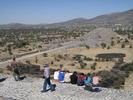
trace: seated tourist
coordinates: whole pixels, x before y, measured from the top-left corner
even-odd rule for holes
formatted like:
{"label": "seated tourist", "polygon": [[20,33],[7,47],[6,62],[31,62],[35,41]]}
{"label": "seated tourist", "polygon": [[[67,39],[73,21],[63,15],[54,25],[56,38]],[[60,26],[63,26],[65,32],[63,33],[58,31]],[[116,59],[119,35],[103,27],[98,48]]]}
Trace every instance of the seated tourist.
{"label": "seated tourist", "polygon": [[68,71],[65,72],[64,82],[66,83],[70,83],[70,76],[73,74]]}
{"label": "seated tourist", "polygon": [[99,86],[100,84],[101,78],[99,76],[98,77],[96,73],[93,74],[93,79],[92,80],[93,86]]}
{"label": "seated tourist", "polygon": [[54,73],[54,80],[57,81],[58,81],[59,75],[59,70],[56,70]]}
{"label": "seated tourist", "polygon": [[86,80],[84,81],[85,83],[85,88],[84,89],[88,91],[95,92],[100,92],[102,90],[98,87],[93,87],[92,80],[91,76],[90,75],[89,73],[88,76]]}
{"label": "seated tourist", "polygon": [[77,80],[78,78],[76,70],[74,73],[73,71],[73,73],[70,77],[70,83],[73,84],[77,84]]}
{"label": "seated tourist", "polygon": [[92,84],[92,78],[89,72],[87,75],[86,81],[85,79],[84,82],[85,85]]}
{"label": "seated tourist", "polygon": [[86,80],[86,75],[83,74],[85,73],[80,73],[78,76],[77,85],[79,86],[83,86],[84,84],[84,80]]}
{"label": "seated tourist", "polygon": [[58,81],[62,83],[64,83],[64,77],[65,75],[63,71],[61,70],[63,69],[60,69],[58,77]]}

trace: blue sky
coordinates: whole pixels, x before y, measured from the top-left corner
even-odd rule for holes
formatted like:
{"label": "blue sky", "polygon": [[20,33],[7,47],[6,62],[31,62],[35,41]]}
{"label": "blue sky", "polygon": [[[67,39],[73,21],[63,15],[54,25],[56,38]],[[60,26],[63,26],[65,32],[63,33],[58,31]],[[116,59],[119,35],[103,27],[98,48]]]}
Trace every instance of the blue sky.
{"label": "blue sky", "polygon": [[127,11],[125,10],[133,9],[133,0],[0,0],[0,24],[15,23],[35,24],[46,23],[52,23],[64,21],[69,20],[75,18],[88,18],[88,19],[99,15],[111,13],[116,12]]}

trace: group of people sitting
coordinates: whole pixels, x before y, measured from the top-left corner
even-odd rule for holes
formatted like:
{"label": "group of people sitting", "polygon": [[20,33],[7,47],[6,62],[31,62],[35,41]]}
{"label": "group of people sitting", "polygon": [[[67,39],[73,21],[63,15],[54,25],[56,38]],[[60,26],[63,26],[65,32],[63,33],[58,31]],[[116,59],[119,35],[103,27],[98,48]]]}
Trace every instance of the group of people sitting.
{"label": "group of people sitting", "polygon": [[[71,73],[68,71],[63,71],[62,68],[64,66],[60,65],[60,69],[54,72],[54,80],[55,80],[61,83],[66,83],[77,84],[79,86],[83,86],[84,84],[85,88],[83,89],[88,90],[93,92],[97,92],[100,91],[99,88],[96,87],[100,85],[101,78],[95,73],[91,74],[89,72],[86,76],[84,73],[79,73],[75,72]],[[52,92],[53,91],[54,91],[56,86],[55,84],[51,84],[50,80],[50,76],[49,65],[47,64],[45,64],[44,69],[44,76],[45,78],[43,86],[43,90],[40,92],[46,92],[47,90],[47,86],[49,86]],[[22,80],[26,77],[24,76],[25,77],[20,76],[20,74],[19,70],[17,66],[17,63],[14,57],[13,60],[11,63],[11,65],[13,69],[13,73],[14,79],[17,81]],[[95,86],[96,88],[94,88]]]}
{"label": "group of people sitting", "polygon": [[85,85],[85,88],[83,89],[94,92],[98,92],[102,91],[98,88],[100,85],[101,79],[96,73],[90,74],[89,72],[86,76],[84,73],[80,73],[74,72],[70,77],[70,81],[71,79],[70,83],[73,84],[78,84],[76,85],[81,86]]}
{"label": "group of people sitting", "polygon": [[84,73],[79,73],[75,72],[71,73],[68,71],[64,71],[61,69],[54,72],[54,80],[55,80],[61,83],[68,83],[75,84],[79,86],[85,86],[85,88],[83,89],[88,90],[93,92],[97,92],[101,90],[98,88],[100,85],[101,78],[95,73],[91,74],[89,72],[86,76]]}
{"label": "group of people sitting", "polygon": [[61,69],[57,70],[54,72],[54,80],[61,83],[70,83],[70,78],[69,77],[73,74],[68,72],[70,71],[64,71]]}

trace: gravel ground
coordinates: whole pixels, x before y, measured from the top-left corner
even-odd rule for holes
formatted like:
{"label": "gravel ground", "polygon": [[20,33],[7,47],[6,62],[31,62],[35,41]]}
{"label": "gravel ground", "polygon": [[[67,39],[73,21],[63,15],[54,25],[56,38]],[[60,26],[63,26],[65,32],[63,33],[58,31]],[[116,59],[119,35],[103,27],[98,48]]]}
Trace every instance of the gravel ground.
{"label": "gravel ground", "polygon": [[43,80],[43,79],[32,78],[28,77],[22,81],[17,81],[19,82],[14,81],[13,77],[12,76],[8,76],[8,77],[4,82],[0,82],[0,100],[133,100],[133,92],[129,91],[119,90],[103,88],[102,89],[101,87],[102,91],[97,93],[93,92],[86,91],[85,92],[84,87],[80,87],[75,85],[67,84],[56,83],[57,86],[56,91],[53,92],[49,91],[45,93],[42,93],[40,92],[42,88]]}

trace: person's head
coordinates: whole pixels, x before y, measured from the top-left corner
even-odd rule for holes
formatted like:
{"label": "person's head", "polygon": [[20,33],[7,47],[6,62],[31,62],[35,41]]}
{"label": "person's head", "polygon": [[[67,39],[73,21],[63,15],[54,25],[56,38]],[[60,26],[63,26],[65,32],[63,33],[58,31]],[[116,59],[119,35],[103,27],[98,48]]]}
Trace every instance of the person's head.
{"label": "person's head", "polygon": [[84,76],[84,73],[81,73],[79,74]]}
{"label": "person's head", "polygon": [[92,75],[89,73],[86,75],[89,77]]}
{"label": "person's head", "polygon": [[75,71],[74,70],[73,75],[77,75],[77,72]]}
{"label": "person's head", "polygon": [[60,64],[60,69],[64,68],[63,67],[63,64]]}
{"label": "person's head", "polygon": [[17,60],[15,59],[17,58],[13,57],[13,61]]}
{"label": "person's head", "polygon": [[93,76],[97,76],[97,73],[93,73]]}
{"label": "person's head", "polygon": [[69,71],[68,70],[64,70],[64,73],[69,73]]}
{"label": "person's head", "polygon": [[50,65],[46,64],[45,63],[44,68],[49,67],[49,66]]}

